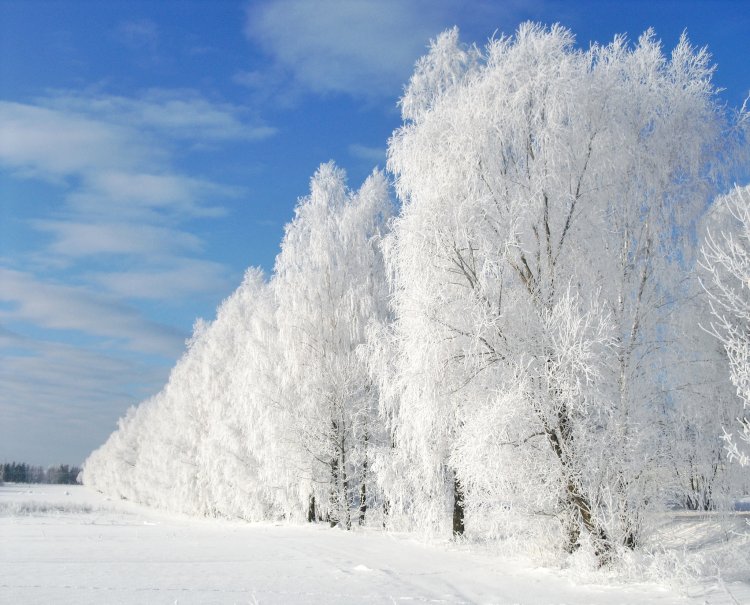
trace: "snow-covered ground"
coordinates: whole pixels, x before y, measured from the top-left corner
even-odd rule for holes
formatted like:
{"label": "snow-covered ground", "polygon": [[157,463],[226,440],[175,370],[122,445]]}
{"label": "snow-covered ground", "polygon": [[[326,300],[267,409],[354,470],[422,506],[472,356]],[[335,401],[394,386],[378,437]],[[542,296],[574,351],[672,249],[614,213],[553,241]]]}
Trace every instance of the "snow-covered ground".
{"label": "snow-covered ground", "polygon": [[[565,571],[533,568],[530,564],[443,545],[430,545],[376,531],[343,532],[320,526],[283,526],[193,519],[165,515],[125,502],[116,502],[80,486],[18,485],[0,485],[0,603],[24,604],[73,603],[171,603],[332,604],[411,603],[594,604],[661,605],[702,603],[735,605],[750,603],[750,583],[720,579],[683,590],[646,583],[578,583]],[[675,526],[687,536],[675,532],[672,539],[688,541],[695,532],[710,532],[706,525],[683,520]]]}

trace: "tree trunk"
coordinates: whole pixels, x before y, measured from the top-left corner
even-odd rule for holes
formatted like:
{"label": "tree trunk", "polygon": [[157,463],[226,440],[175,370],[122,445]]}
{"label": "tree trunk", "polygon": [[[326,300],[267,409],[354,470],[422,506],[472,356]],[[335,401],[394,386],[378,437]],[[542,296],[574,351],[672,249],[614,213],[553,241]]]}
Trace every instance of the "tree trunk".
{"label": "tree trunk", "polygon": [[453,508],[453,535],[458,536],[463,535],[465,530],[464,523],[464,496],[463,489],[454,471],[453,492],[454,499]]}
{"label": "tree trunk", "polygon": [[[572,510],[589,533],[594,538],[595,546],[595,554],[599,560],[600,566],[608,562],[611,549],[611,543],[604,529],[598,525],[593,517],[590,504],[588,498],[582,494],[576,482],[570,479],[568,479],[566,489],[568,502]],[[572,552],[578,548],[578,538],[580,534],[579,528],[572,533],[569,532],[569,540],[575,538],[575,542],[568,542],[568,551]]]}
{"label": "tree trunk", "polygon": [[[360,488],[360,497],[359,516],[358,523],[360,526],[364,526],[367,507],[367,499],[366,480],[366,476],[367,475],[363,476]],[[364,466],[364,471],[366,474],[367,466],[367,462],[365,459]]]}
{"label": "tree trunk", "polygon": [[579,485],[575,478],[574,470],[565,451],[570,449],[571,431],[566,407],[562,405],[558,413],[558,431],[545,423],[544,430],[550,444],[562,467],[563,478],[565,482],[565,503],[570,517],[568,521],[566,550],[571,553],[579,547],[578,541],[580,536],[580,525],[582,524],[595,541],[595,553],[601,566],[609,561],[612,544],[606,532],[596,521],[592,513],[592,508],[588,498],[582,493]]}
{"label": "tree trunk", "polygon": [[[331,527],[335,527],[340,521],[338,508],[339,484],[339,453],[336,452],[332,455],[330,464],[331,468],[331,481],[329,501],[329,521]],[[336,422],[332,421],[333,436],[338,433],[338,426]],[[338,446],[337,439],[334,443]]]}
{"label": "tree trunk", "polygon": [[347,530],[351,530],[351,517],[349,501],[349,484],[348,475],[346,469],[346,450],[345,433],[342,429],[340,443],[340,461],[341,487],[339,495],[339,501],[340,509],[343,514],[345,527]]}
{"label": "tree trunk", "polygon": [[315,496],[310,494],[309,499],[307,519],[308,522],[312,523],[316,521],[316,517]]}
{"label": "tree trunk", "polygon": [[360,495],[359,516],[358,523],[361,527],[364,525],[367,508],[367,491],[366,486],[368,466],[367,451],[368,440],[368,435],[366,432],[364,436],[365,452],[365,457],[363,463],[360,491]]}

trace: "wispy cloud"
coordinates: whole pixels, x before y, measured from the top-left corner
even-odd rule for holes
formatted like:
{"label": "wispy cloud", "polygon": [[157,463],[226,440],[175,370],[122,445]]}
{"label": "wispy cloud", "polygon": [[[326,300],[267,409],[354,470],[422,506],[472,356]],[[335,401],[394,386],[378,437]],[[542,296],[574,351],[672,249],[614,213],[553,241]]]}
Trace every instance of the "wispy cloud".
{"label": "wispy cloud", "polygon": [[436,35],[442,26],[443,12],[440,3],[429,3],[425,1],[403,2],[399,0],[360,0],[350,1],[322,0],[315,2],[304,0],[282,0],[271,2],[253,2],[248,9],[245,30],[245,35],[272,57],[278,69],[285,70],[299,86],[316,93],[343,93],[365,98],[397,94],[401,85],[408,77],[415,60],[424,52],[430,37]]}
{"label": "wispy cloud", "polygon": [[62,111],[80,112],[122,125],[152,132],[175,139],[195,141],[260,140],[273,136],[278,130],[263,123],[259,118],[251,116],[247,108],[231,104],[210,101],[192,90],[149,89],[136,98],[93,93],[82,94],[63,92],[42,101],[47,105]]}
{"label": "wispy cloud", "polygon": [[386,149],[383,147],[373,147],[355,143],[350,145],[348,149],[350,154],[355,157],[377,165],[384,166],[386,158]]}
{"label": "wispy cloud", "polygon": [[[5,410],[33,406],[39,410],[64,416],[72,408],[83,407],[79,399],[82,391],[87,395],[99,399],[101,407],[110,398],[134,397],[144,394],[137,388],[133,388],[144,369],[137,360],[117,358],[98,351],[90,351],[63,343],[51,341],[30,341],[23,356],[8,357],[0,368],[0,381],[4,387],[0,394],[1,408]],[[65,410],[60,410],[59,397],[62,392],[67,400]],[[163,369],[158,369],[148,377],[156,379],[164,375]],[[111,379],[114,374],[122,380],[114,383]],[[146,388],[153,390],[159,386],[155,383]]]}
{"label": "wispy cloud", "polygon": [[221,264],[209,261],[193,259],[179,259],[165,266],[153,268],[147,271],[137,271],[98,273],[89,276],[90,280],[103,286],[107,291],[124,298],[158,300],[163,300],[172,297],[188,297],[210,292],[224,291],[228,289],[230,282],[227,269]]}
{"label": "wispy cloud", "polygon": [[158,213],[177,215],[185,217],[216,217],[225,215],[225,209],[212,203],[218,197],[232,197],[238,193],[232,188],[177,173],[157,173],[114,171],[100,171],[83,175],[78,188],[67,196],[71,209],[88,216],[105,215],[115,215],[120,218],[129,217],[133,218],[153,216]]}
{"label": "wispy cloud", "polygon": [[107,169],[126,169],[163,160],[163,155],[143,141],[134,130],[76,113],[64,112],[37,105],[0,101],[0,163],[17,171],[24,176],[50,178],[84,174]]}
{"label": "wispy cloud", "polygon": [[522,20],[538,19],[548,0],[528,0],[478,1],[471,3],[471,10],[463,10],[466,3],[462,0],[252,0],[246,11],[245,36],[271,58],[272,67],[238,72],[235,77],[236,82],[262,92],[269,87],[277,90],[276,96],[286,98],[298,96],[302,91],[320,94],[339,93],[370,101],[398,97],[411,74],[416,60],[427,51],[429,40],[448,27],[465,25],[474,30],[487,29],[487,36],[491,36],[496,27],[499,32],[512,33]]}
{"label": "wispy cloud", "polygon": [[59,92],[30,104],[0,101],[0,163],[37,175],[44,174],[59,176],[111,169],[122,171],[131,168],[165,164],[171,142],[209,144],[219,141],[261,140],[275,135],[276,129],[249,118],[243,108],[223,103],[213,103],[191,91],[152,90],[132,98],[92,93],[87,95]]}
{"label": "wispy cloud", "polygon": [[[13,200],[13,229],[27,229],[30,241],[23,253],[0,259],[0,455],[23,456],[25,442],[38,436],[30,417],[64,429],[68,441],[91,444],[92,429],[103,432],[93,442],[105,439],[108,426],[126,407],[155,391],[166,376],[167,368],[183,348],[186,330],[163,323],[163,310],[180,314],[182,299],[206,299],[231,288],[231,271],[223,264],[206,260],[205,222],[226,215],[228,205],[244,192],[189,169],[195,153],[201,157],[226,144],[254,143],[273,135],[275,131],[241,107],[208,99],[191,90],[150,90],[130,96],[107,95],[98,90],[52,92],[29,103],[0,101],[0,177],[6,181],[44,181],[43,197]],[[57,451],[74,451],[75,446],[60,444]],[[39,438],[50,439],[48,428],[38,433]]]}
{"label": "wispy cloud", "polygon": [[119,23],[115,30],[115,38],[121,43],[132,50],[141,52],[145,51],[154,54],[157,50],[159,39],[159,32],[158,27],[154,21],[144,18],[140,19],[125,20]]}
{"label": "wispy cloud", "polygon": [[159,214],[172,214],[182,216],[221,216],[225,210],[214,201],[239,194],[233,188],[181,173],[172,167],[173,146],[187,142],[194,145],[232,140],[257,140],[273,134],[273,128],[245,122],[240,109],[224,104],[214,104],[188,91],[182,99],[177,91],[151,91],[138,98],[61,93],[27,104],[0,101],[0,163],[21,178],[38,178],[60,183],[67,191],[68,210],[83,215],[88,221],[93,216],[146,217],[152,220]]}
{"label": "wispy cloud", "polygon": [[53,239],[47,250],[58,257],[73,259],[90,256],[108,255],[145,256],[152,258],[199,252],[203,247],[203,242],[196,235],[183,231],[141,223],[109,222],[96,223],[52,220],[34,220],[31,224],[36,230],[51,234]]}
{"label": "wispy cloud", "polygon": [[27,347],[28,339],[12,331],[7,329],[0,325],[0,350],[12,347],[22,349]]}
{"label": "wispy cloud", "polygon": [[[126,407],[154,393],[164,381],[168,372],[167,364],[157,365],[137,358],[119,358],[105,352],[59,342],[18,337],[5,341],[0,327],[0,354],[4,358],[0,368],[0,454],[0,460],[19,459],[41,464],[60,462],[81,463],[88,453],[91,443],[101,443],[114,427],[114,421]],[[40,442],[57,452],[61,459],[51,460],[39,451]]]}
{"label": "wispy cloud", "polygon": [[124,349],[169,357],[173,357],[180,349],[185,337],[177,331],[147,319],[133,308],[125,305],[114,297],[95,293],[91,288],[55,283],[40,279],[29,273],[0,267],[0,302],[4,303],[0,310],[0,320],[6,323],[28,322],[39,327],[61,331],[72,331],[98,338],[116,339]]}
{"label": "wispy cloud", "polygon": [[299,84],[292,81],[283,67],[277,64],[270,64],[254,70],[239,70],[232,77],[232,81],[250,92],[255,103],[262,106],[271,103],[276,107],[291,108],[297,104],[303,91]]}

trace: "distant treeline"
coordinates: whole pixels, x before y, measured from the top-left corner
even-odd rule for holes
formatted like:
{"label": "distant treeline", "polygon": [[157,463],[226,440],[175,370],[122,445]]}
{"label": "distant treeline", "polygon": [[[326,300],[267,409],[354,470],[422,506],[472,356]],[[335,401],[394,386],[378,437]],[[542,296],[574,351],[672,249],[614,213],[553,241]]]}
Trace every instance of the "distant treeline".
{"label": "distant treeline", "polygon": [[35,466],[24,463],[11,462],[2,464],[2,482],[30,483],[65,484],[74,484],[78,483],[77,478],[82,468],[65,464],[57,466],[51,466],[46,469],[41,466]]}

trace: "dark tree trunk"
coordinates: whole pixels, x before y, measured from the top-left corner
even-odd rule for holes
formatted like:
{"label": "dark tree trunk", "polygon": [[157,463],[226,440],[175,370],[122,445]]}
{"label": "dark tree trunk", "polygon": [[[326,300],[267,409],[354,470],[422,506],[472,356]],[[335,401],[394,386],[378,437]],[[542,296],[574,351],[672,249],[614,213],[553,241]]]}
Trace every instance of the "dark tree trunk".
{"label": "dark tree trunk", "polygon": [[365,457],[363,463],[362,477],[361,477],[359,514],[358,523],[361,527],[364,525],[367,508],[367,490],[366,486],[368,466],[367,449],[369,437],[366,431],[364,436],[365,452]]}
{"label": "dark tree trunk", "polygon": [[575,474],[565,450],[570,448],[572,439],[570,424],[566,407],[562,405],[558,413],[557,430],[545,424],[545,433],[552,448],[561,465],[563,476],[566,482],[565,489],[565,503],[569,517],[568,521],[566,550],[571,553],[579,547],[580,525],[584,527],[595,540],[595,553],[601,566],[609,561],[612,545],[604,529],[597,522],[592,513],[591,505],[587,497],[581,490],[578,482],[574,479]]}
{"label": "dark tree trunk", "polygon": [[460,536],[464,534],[464,496],[463,489],[454,471],[453,494],[454,498],[453,509],[453,536]]}
{"label": "dark tree trunk", "polygon": [[[331,484],[329,500],[329,522],[331,527],[335,527],[340,522],[339,513],[338,491],[339,489],[339,458],[337,451],[332,457],[330,462],[331,470]],[[338,431],[338,425],[334,420],[332,423],[333,434],[336,435]]]}
{"label": "dark tree trunk", "polygon": [[565,546],[566,552],[571,553],[575,552],[580,547],[580,541],[579,543],[581,528],[577,515],[573,513],[572,507],[569,501],[563,499],[562,504],[565,511],[563,519],[564,519],[564,525],[563,529],[566,541]]}
{"label": "dark tree trunk", "polygon": [[637,547],[637,532],[636,521],[633,516],[629,511],[626,486],[624,481],[622,479],[620,487],[623,509],[621,515],[621,522],[624,532],[623,544],[630,549],[633,550]]}
{"label": "dark tree trunk", "polygon": [[363,476],[360,488],[360,496],[359,517],[358,522],[360,526],[364,526],[367,507],[367,497],[366,482],[367,460],[365,459],[364,463]]}
{"label": "dark tree trunk", "polygon": [[343,514],[345,527],[347,530],[351,530],[351,516],[349,500],[349,481],[346,469],[346,453],[345,434],[342,430],[340,444],[340,470],[342,481],[339,496],[339,501],[340,509]]}
{"label": "dark tree trunk", "polygon": [[316,521],[316,514],[315,499],[314,495],[310,495],[309,498],[307,521],[311,523]]}
{"label": "dark tree trunk", "polygon": [[[576,482],[569,479],[566,487],[569,506],[574,514],[579,520],[595,540],[595,553],[601,566],[608,562],[611,549],[611,543],[604,529],[597,523],[592,514],[590,504],[586,496],[582,494]],[[580,532],[580,528],[574,520],[573,525],[575,529],[569,533],[568,551],[572,552],[577,549]]]}
{"label": "dark tree trunk", "polygon": [[637,540],[636,535],[633,531],[629,531],[626,536],[624,541],[624,545],[631,550],[635,550],[637,544]]}

